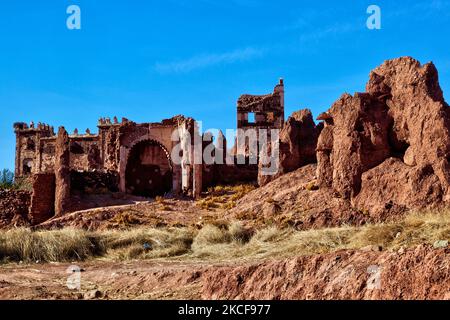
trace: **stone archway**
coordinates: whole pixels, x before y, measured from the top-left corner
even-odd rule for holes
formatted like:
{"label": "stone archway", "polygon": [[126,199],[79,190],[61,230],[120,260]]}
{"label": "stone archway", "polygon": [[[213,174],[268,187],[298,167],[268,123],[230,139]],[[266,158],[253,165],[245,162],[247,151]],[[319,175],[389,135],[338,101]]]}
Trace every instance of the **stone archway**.
{"label": "stone archway", "polygon": [[126,192],[135,195],[149,197],[153,197],[164,194],[171,191],[173,186],[173,168],[169,153],[163,145],[157,141],[148,139],[138,142],[132,147],[129,153],[125,173],[125,182]]}

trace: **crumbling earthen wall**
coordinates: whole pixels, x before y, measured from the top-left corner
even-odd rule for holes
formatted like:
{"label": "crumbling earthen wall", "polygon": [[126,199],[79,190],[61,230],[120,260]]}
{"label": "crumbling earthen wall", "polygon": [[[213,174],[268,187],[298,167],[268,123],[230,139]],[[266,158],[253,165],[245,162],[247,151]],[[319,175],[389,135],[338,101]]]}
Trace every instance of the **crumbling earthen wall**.
{"label": "crumbling earthen wall", "polygon": [[[247,94],[243,95],[238,99],[237,106],[237,129],[247,135],[249,130],[254,130],[259,141],[259,136],[260,130],[269,130],[268,134],[270,135],[270,129],[281,129],[284,124],[284,84],[281,78],[279,84],[274,89],[273,93],[265,95],[251,95]],[[234,153],[258,158],[259,154],[259,144],[254,151],[249,145],[247,141],[241,141],[240,137],[239,133],[236,142]],[[242,136],[242,139],[248,140],[247,136]],[[249,119],[251,114],[254,119]]]}
{"label": "crumbling earthen wall", "polygon": [[[262,95],[250,95],[246,94],[241,96],[238,100],[237,105],[237,129],[258,128],[277,128],[281,129],[284,123],[284,84],[282,78],[278,85],[274,88],[274,92],[272,94]],[[250,121],[249,116],[250,112],[254,114],[254,122]]]}
{"label": "crumbling earthen wall", "polygon": [[60,216],[67,212],[69,208],[70,204],[71,185],[70,172],[70,143],[69,136],[67,132],[64,127],[60,127],[58,131],[58,135],[56,140],[55,163],[55,177],[56,181],[55,198],[55,215]]}
{"label": "crumbling earthen wall", "polygon": [[99,127],[99,139],[100,159],[102,159],[101,165],[105,170],[110,171],[118,171],[119,167],[120,157],[120,126],[118,123],[112,124],[100,119],[98,129]]}
{"label": "crumbling earthen wall", "polygon": [[75,135],[70,135],[70,166],[72,170],[81,171],[90,171],[96,169],[100,169],[101,165],[100,150],[98,146],[98,135]]}
{"label": "crumbling earthen wall", "polygon": [[[172,150],[178,145],[180,140],[173,137],[174,132],[180,132],[180,135],[185,135],[187,132],[192,139],[187,139],[187,145],[182,144],[183,154],[188,155],[191,151],[191,146],[193,142],[193,130],[192,125],[194,120],[190,118],[185,118],[181,116],[177,116],[171,119],[164,120],[160,123],[149,123],[139,124],[129,121],[125,122],[118,130],[119,150],[119,159],[118,168],[120,179],[120,189],[123,193],[128,191],[127,184],[127,175],[130,176],[133,163],[129,163],[130,157],[136,157],[135,150],[143,143],[149,143],[159,148],[152,148],[158,151],[152,159],[145,155],[145,148],[141,151],[137,151],[143,153],[138,155],[138,159],[141,164],[146,161],[146,165],[152,165],[157,166],[164,176],[170,173],[171,185],[171,189],[177,192],[182,191],[182,179],[179,178],[184,174],[191,176],[193,172],[189,172],[185,165],[178,163],[174,164],[171,158]],[[185,126],[189,127],[189,129],[179,130]],[[185,186],[192,188],[192,183]],[[193,178],[189,181],[193,182]]]}
{"label": "crumbling earthen wall", "polygon": [[71,171],[71,194],[103,194],[111,192],[118,192],[119,176],[117,172],[113,171],[85,171],[81,172],[77,171]]}
{"label": "crumbling earthen wall", "polygon": [[[105,173],[114,172],[118,174],[117,188],[127,193],[126,177],[129,158],[134,147],[142,142],[151,142],[160,147],[136,156],[141,165],[154,165],[156,170],[160,170],[163,177],[171,179],[170,184],[175,192],[180,192],[184,189],[193,189],[193,168],[188,164],[172,164],[170,152],[178,143],[171,135],[179,128],[185,127],[183,134],[189,134],[193,137],[194,119],[177,116],[158,123],[147,123],[137,124],[124,118],[119,122],[116,118],[112,121],[107,118],[100,119],[98,124],[99,134],[93,134],[87,129],[85,133],[80,134],[77,129],[67,138],[68,149],[62,154],[58,154],[58,140],[51,127],[40,124],[36,127],[32,124],[16,123],[14,127],[17,139],[16,162],[16,177],[21,178],[29,175],[41,173],[56,173],[57,181],[63,181],[60,173],[62,161],[68,161],[68,165],[62,169],[66,172],[101,172]],[[187,138],[188,144],[184,146],[184,154],[189,155],[192,151],[192,140]],[[60,186],[57,182],[56,193],[66,184],[64,183]],[[189,176],[185,181],[190,183],[183,186],[183,176]],[[196,190],[203,184],[198,178]],[[65,180],[70,182],[70,174],[66,174]],[[24,164],[29,164],[29,169],[24,170]],[[71,194],[67,191],[60,191],[66,194]],[[60,198],[57,194],[56,199],[57,203]]]}
{"label": "crumbling earthen wall", "polygon": [[23,226],[28,224],[28,209],[30,205],[31,197],[31,193],[27,191],[19,190],[4,190],[0,189],[0,228],[2,228],[13,225],[14,226]]}
{"label": "crumbling earthen wall", "polygon": [[14,124],[14,129],[16,136],[16,145],[15,168],[15,176],[20,177],[32,174],[40,171],[39,157],[40,153],[40,140],[47,137],[54,135],[53,127],[49,126],[50,125],[39,123],[36,127],[33,122],[29,125],[20,122]]}
{"label": "crumbling earthen wall", "polygon": [[53,137],[41,138],[39,142],[40,147],[39,148],[39,153],[36,157],[37,167],[38,169],[36,173],[54,173],[55,155],[56,146],[55,148],[56,136]]}
{"label": "crumbling earthen wall", "polygon": [[31,199],[31,203],[29,211],[29,215],[32,223],[34,225],[41,223],[49,219],[54,216],[55,212],[55,173],[40,173],[33,175],[33,191]]}

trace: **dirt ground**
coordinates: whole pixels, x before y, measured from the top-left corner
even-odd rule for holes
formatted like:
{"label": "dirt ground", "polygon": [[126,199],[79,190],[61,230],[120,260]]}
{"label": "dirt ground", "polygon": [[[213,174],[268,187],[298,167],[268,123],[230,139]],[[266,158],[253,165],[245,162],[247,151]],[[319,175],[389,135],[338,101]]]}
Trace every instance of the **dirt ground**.
{"label": "dirt ground", "polygon": [[[119,263],[111,262],[96,261],[83,263],[58,263],[29,265],[11,264],[0,267],[0,299],[138,299],[200,299],[201,280],[196,276],[198,270],[202,270],[201,266],[172,263],[136,261]],[[67,282],[69,277],[80,276],[80,289],[68,289]],[[72,265],[80,268],[81,272],[73,272]]]}
{"label": "dirt ground", "polygon": [[[98,260],[74,264],[82,271],[73,273],[73,266],[67,263],[35,264],[31,265],[11,264],[0,266],[0,299],[184,299],[437,299],[450,299],[450,249],[435,249],[431,246],[422,245],[405,251],[391,251],[381,252],[371,249],[342,251],[333,253],[276,260],[257,261],[238,264],[232,261],[220,264],[202,262],[188,263],[160,261],[144,261],[114,262]],[[67,280],[80,275],[80,289],[68,289]]]}

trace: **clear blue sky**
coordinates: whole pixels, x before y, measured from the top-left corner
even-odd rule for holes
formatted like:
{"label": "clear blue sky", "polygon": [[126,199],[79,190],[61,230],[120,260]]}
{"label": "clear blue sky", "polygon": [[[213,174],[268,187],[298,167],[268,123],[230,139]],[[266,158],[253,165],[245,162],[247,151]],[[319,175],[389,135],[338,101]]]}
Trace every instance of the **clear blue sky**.
{"label": "clear blue sky", "polygon": [[[450,95],[450,1],[439,0],[401,1],[355,0],[333,1],[187,0],[83,0],[15,0],[0,2],[0,168],[13,168],[15,140],[12,125],[16,121],[40,121],[82,131],[88,127],[95,132],[98,118],[104,116],[123,116],[137,122],[156,121],[178,114],[184,114],[203,121],[206,128],[235,128],[235,107],[237,98],[244,93],[261,94],[270,92],[280,76],[285,79],[286,101],[286,115],[301,108],[312,108],[314,116],[327,109],[344,92],[363,91],[370,70],[388,59],[406,55],[413,56],[422,62],[433,61],[440,71],[440,83],[448,100]],[[72,4],[80,5],[82,12],[82,30],[68,30],[66,26],[66,8]],[[367,7],[371,4],[380,5],[382,12],[382,30],[366,29]]]}

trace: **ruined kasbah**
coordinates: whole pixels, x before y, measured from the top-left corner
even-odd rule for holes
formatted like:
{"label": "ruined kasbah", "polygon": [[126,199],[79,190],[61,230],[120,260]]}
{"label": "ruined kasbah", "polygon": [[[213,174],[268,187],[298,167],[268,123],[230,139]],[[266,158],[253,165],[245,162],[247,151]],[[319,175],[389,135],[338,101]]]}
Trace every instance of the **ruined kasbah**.
{"label": "ruined kasbah", "polygon": [[[285,121],[283,79],[266,95],[243,95],[237,100],[235,137],[225,139],[222,132],[202,131],[199,122],[182,115],[156,123],[136,123],[126,119],[99,119],[98,133],[74,131],[71,135],[61,126],[57,132],[45,123],[15,123],[16,145],[15,187],[0,190],[1,228],[5,230],[0,245],[7,259],[21,263],[42,263],[42,270],[53,267],[56,273],[41,272],[39,279],[27,269],[3,268],[10,279],[13,272],[21,272],[33,291],[21,291],[20,296],[36,297],[43,280],[48,281],[46,297],[57,291],[58,297],[91,299],[133,297],[139,298],[208,299],[418,299],[448,299],[450,276],[448,269],[448,208],[450,201],[450,110],[439,83],[438,70],[432,62],[423,64],[409,56],[386,61],[370,72],[365,91],[352,95],[345,93],[314,121],[311,111],[305,109],[293,112]],[[74,261],[91,269],[82,278],[97,285],[91,290],[80,278],[80,265],[51,265],[46,263]],[[58,272],[71,274],[66,287],[61,287]],[[16,290],[1,291],[8,297],[15,297]],[[339,287],[330,279],[341,279]]]}
{"label": "ruined kasbah", "polygon": [[[277,132],[284,127],[284,84],[281,78],[271,94],[263,95],[242,95],[237,102],[237,133],[233,142],[234,148],[227,148],[226,138],[220,130],[216,137],[210,132],[202,133],[194,119],[180,115],[160,122],[144,123],[136,123],[125,118],[102,118],[97,122],[98,133],[92,133],[89,128],[81,134],[76,128],[71,135],[61,126],[56,133],[54,127],[40,122],[27,124],[20,122],[14,124],[16,139],[15,175],[17,180],[29,179],[32,185],[32,191],[28,215],[21,215],[28,218],[32,226],[71,212],[97,207],[102,207],[142,200],[158,196],[198,198],[209,188],[217,185],[243,183],[257,184],[258,177],[266,180],[277,173],[262,174],[264,167],[258,166],[261,144],[258,140],[261,132]],[[250,132],[256,132],[256,148],[254,152],[250,152]],[[200,161],[197,162],[195,140],[200,141]],[[203,153],[208,149],[214,161],[204,161]],[[306,111],[306,118],[310,125],[314,126],[310,112]],[[313,161],[315,155],[311,155],[309,160]],[[276,171],[279,163],[275,163]],[[97,201],[89,201],[93,197]]]}

